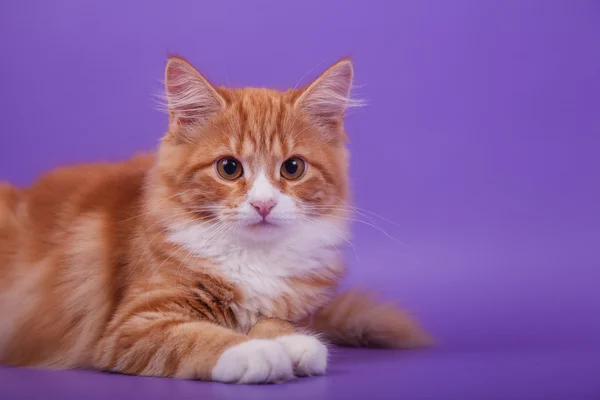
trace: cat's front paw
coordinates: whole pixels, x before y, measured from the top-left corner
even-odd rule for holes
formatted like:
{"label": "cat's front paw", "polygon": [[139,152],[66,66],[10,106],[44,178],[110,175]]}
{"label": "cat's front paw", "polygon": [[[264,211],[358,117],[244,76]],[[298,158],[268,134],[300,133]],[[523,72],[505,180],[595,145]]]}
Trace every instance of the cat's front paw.
{"label": "cat's front paw", "polygon": [[248,384],[255,383],[278,383],[290,380],[294,378],[292,362],[284,345],[274,340],[253,339],[230,348],[226,350],[220,357],[212,371],[212,379],[219,382]]}
{"label": "cat's front paw", "polygon": [[294,369],[294,373],[298,376],[303,376],[320,375],[324,374],[327,368],[328,358],[328,348],[316,338],[308,335],[296,334],[292,335],[279,336],[276,340],[284,346],[292,361]]}

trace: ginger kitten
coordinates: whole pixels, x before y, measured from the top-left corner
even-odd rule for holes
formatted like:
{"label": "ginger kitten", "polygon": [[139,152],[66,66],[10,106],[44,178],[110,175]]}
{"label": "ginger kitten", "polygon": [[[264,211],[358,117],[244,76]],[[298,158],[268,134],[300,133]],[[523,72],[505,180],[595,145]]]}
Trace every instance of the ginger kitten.
{"label": "ginger kitten", "polygon": [[89,368],[132,374],[245,383],[282,382],[297,376],[322,374],[326,371],[328,350],[321,339],[340,345],[408,348],[427,344],[429,338],[404,312],[388,304],[379,304],[359,291],[333,296],[345,269],[339,249],[348,239],[348,157],[343,122],[354,72],[350,60],[340,60],[304,89],[282,92],[257,88],[233,89],[214,87],[184,59],[171,57],[164,72],[170,126],[155,155],[138,156],[123,163],[86,165],[57,169],[24,190],[0,184],[0,362],[5,365],[57,368]]}

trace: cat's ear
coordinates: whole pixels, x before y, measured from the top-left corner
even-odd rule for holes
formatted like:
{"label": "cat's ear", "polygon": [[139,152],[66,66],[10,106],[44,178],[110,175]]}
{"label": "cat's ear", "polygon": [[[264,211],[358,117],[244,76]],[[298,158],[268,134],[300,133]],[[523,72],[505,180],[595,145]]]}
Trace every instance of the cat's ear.
{"label": "cat's ear", "polygon": [[303,89],[301,94],[296,101],[296,106],[300,108],[319,123],[326,125],[334,124],[339,122],[344,118],[347,108],[351,106],[359,106],[360,102],[351,100],[350,93],[352,87],[353,75],[353,67],[350,59],[342,59],[328,69],[309,85]]}
{"label": "cat's ear", "polygon": [[176,124],[182,126],[196,125],[201,124],[215,114],[224,108],[226,104],[224,99],[217,91],[192,65],[182,58],[174,56],[169,58],[165,70],[165,87],[168,110],[171,124]]}

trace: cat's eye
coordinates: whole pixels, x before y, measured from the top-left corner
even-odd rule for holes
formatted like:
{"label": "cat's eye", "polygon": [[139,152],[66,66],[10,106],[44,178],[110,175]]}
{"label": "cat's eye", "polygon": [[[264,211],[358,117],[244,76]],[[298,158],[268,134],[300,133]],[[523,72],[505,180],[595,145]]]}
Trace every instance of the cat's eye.
{"label": "cat's eye", "polygon": [[221,177],[227,180],[235,180],[239,178],[243,175],[243,169],[241,163],[233,157],[223,157],[217,161],[217,171]]}
{"label": "cat's eye", "polygon": [[306,164],[304,160],[299,157],[291,157],[284,162],[281,167],[281,176],[288,180],[296,180],[300,178],[304,175],[306,168]]}

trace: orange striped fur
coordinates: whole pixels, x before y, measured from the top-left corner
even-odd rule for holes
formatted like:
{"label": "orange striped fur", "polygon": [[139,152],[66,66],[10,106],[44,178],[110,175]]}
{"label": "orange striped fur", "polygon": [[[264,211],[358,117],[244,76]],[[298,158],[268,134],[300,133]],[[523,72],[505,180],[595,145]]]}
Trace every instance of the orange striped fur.
{"label": "orange striped fur", "polygon": [[304,322],[314,317],[313,331],[338,344],[410,347],[426,344],[427,336],[398,309],[355,298],[331,301],[344,269],[338,248],[348,239],[349,194],[343,117],[347,107],[353,105],[349,97],[353,70],[349,59],[338,62],[306,88],[284,92],[250,88],[234,90],[214,87],[185,60],[172,56],[166,67],[166,96],[170,126],[155,155],[139,155],[123,163],[83,165],[57,169],[24,190],[0,184],[0,362],[5,365],[57,368],[88,368],[133,374],[244,383],[279,382],[298,376],[324,373],[327,365],[327,349]]}

